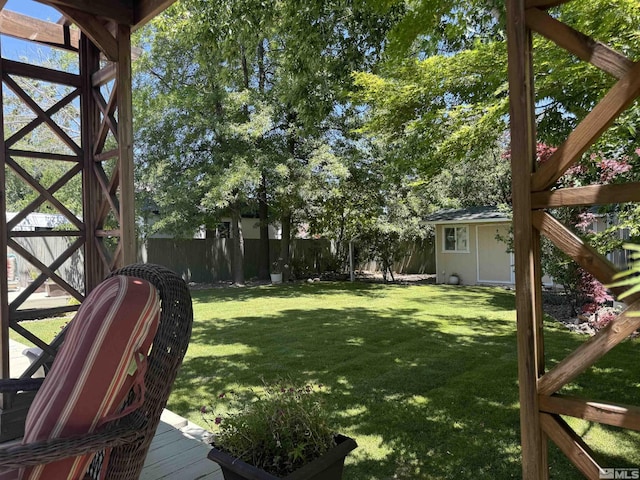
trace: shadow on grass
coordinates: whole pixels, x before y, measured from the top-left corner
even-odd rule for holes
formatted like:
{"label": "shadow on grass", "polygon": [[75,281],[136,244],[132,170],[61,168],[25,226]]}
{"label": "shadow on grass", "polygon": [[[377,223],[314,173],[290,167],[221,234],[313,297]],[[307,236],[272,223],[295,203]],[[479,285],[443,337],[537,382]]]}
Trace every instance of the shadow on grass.
{"label": "shadow on grass", "polygon": [[[479,314],[476,318],[439,314],[424,318],[424,307],[400,308],[382,312],[363,307],[330,308],[330,296],[323,309],[291,309],[260,317],[250,314],[231,320],[200,319],[194,326],[192,344],[194,348],[210,346],[206,355],[186,358],[174,388],[170,408],[182,414],[189,414],[199,404],[209,404],[219,393],[235,389],[242,391],[259,387],[263,380],[273,381],[286,376],[300,383],[317,382],[326,386],[326,402],[342,432],[354,437],[367,450],[358,449],[347,464],[345,479],[496,479],[521,478],[519,450],[519,424],[515,322]],[[324,285],[266,288],[210,294],[197,291],[198,302],[254,299],[264,295],[293,297],[310,293],[349,293],[366,297],[381,295],[386,286],[367,284],[328,284]],[[447,299],[453,306],[483,303],[482,312],[513,309],[513,293],[496,291],[495,298],[487,300],[486,290],[454,289]],[[625,379],[610,384],[607,367],[590,373],[589,384],[595,383],[596,387],[582,387],[596,398],[611,389],[616,390],[637,381],[637,376],[626,374]],[[557,450],[552,449],[550,456],[552,478],[573,479],[582,478]],[[551,348],[570,351],[583,341],[562,331],[551,331],[546,338]],[[429,298],[415,299],[428,305]],[[465,333],[455,333],[458,326]]]}

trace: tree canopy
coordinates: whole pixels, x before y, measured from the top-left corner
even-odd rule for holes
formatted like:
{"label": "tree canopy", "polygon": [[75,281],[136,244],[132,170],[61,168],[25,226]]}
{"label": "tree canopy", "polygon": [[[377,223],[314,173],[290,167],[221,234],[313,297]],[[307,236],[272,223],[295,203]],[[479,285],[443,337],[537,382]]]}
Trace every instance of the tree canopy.
{"label": "tree canopy", "polygon": [[[446,1],[365,0],[361,1],[227,0],[213,5],[203,0],[182,0],[146,28],[140,40],[146,51],[137,67],[136,88],[138,153],[145,190],[161,208],[163,219],[159,226],[187,234],[188,228],[215,223],[223,213],[260,210],[261,221],[279,220],[288,239],[288,228],[305,221],[313,232],[347,240],[357,232],[373,229],[383,236],[394,230],[406,238],[416,230],[408,220],[435,208],[510,203],[509,168],[505,153],[508,142],[508,97],[504,2],[500,0]],[[556,147],[615,82],[613,78],[535,35],[536,117],[540,142]],[[633,58],[640,59],[640,6],[636,0],[585,0],[551,8],[550,14]],[[587,154],[616,159],[625,157],[637,172],[640,108],[637,104],[627,111]]]}
{"label": "tree canopy", "polygon": [[[500,2],[485,1],[449,3],[449,10],[440,2],[424,1],[394,29],[394,48],[378,73],[360,72],[355,74],[357,90],[355,98],[369,106],[364,132],[382,139],[396,152],[395,161],[414,167],[419,175],[428,177],[454,162],[484,156],[498,145],[504,147],[508,123],[508,87],[504,16]],[[552,145],[558,145],[616,80],[586,62],[580,61],[542,37],[535,35],[535,53],[537,124],[540,141]],[[640,18],[640,5],[634,0],[590,1],[573,2],[551,10],[553,16],[598,39],[604,39],[613,47],[633,58],[640,58],[640,38],[637,25]],[[594,148],[610,153],[618,149],[630,154],[637,143],[638,107],[628,111]],[[428,20],[421,24],[417,18]]]}

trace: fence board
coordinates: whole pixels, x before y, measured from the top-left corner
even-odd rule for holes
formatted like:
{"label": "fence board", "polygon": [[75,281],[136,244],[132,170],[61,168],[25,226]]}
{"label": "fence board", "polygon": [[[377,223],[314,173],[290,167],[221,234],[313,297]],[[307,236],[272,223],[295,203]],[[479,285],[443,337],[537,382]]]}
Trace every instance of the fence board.
{"label": "fence board", "polygon": [[[205,283],[231,280],[231,240],[223,238],[196,239],[150,238],[142,249],[140,255],[144,261],[161,264],[177,272],[188,282]],[[296,239],[292,242],[291,255],[291,265],[298,276],[315,276],[325,272],[334,270],[337,263],[331,241],[324,239]],[[394,264],[394,270],[400,273],[435,273],[435,252],[432,239],[408,246],[406,255]],[[245,278],[254,278],[258,275],[259,255],[259,239],[244,239],[245,255],[244,269]],[[270,240],[270,262],[276,261],[280,250],[280,240]],[[376,270],[378,265],[374,262],[362,259],[357,269]]]}

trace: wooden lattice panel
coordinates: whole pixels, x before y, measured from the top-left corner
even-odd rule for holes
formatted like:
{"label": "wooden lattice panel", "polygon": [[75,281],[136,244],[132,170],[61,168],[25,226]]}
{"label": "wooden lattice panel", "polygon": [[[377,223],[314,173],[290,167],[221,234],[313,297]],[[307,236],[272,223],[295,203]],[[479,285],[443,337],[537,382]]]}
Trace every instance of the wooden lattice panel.
{"label": "wooden lattice panel", "polygon": [[[135,260],[131,102],[130,27],[117,25],[66,6],[59,7],[70,20],[60,25],[28,18],[12,12],[0,11],[0,29],[4,33],[63,49],[74,58],[80,72],[76,73],[4,59],[0,63],[0,75],[2,82],[3,107],[28,112],[16,125],[8,125],[3,121],[0,185],[3,194],[0,198],[1,218],[0,249],[16,255],[21,265],[28,264],[34,279],[21,291],[9,298],[7,270],[0,271],[0,337],[2,349],[0,368],[3,378],[9,377],[8,330],[13,329],[47,353],[21,375],[30,376],[56,353],[62,336],[48,344],[25,328],[21,321],[52,316],[75,311],[86,295],[112,270]],[[9,438],[20,432],[5,432],[5,425],[13,425],[24,412],[25,405],[16,397],[0,395],[0,439]],[[66,227],[49,231],[26,231],[18,227],[33,214],[44,210],[66,220]],[[33,295],[42,285],[60,290],[78,302],[55,307],[32,308]],[[11,218],[6,217],[6,181],[22,185],[31,195]],[[44,258],[41,251],[29,247],[38,239],[50,241],[62,239],[65,246]],[[55,178],[43,178],[33,165],[61,165]],[[52,99],[41,93],[36,96],[32,85],[45,86]],[[76,272],[71,281],[63,272],[71,262]],[[25,32],[25,25],[32,26],[32,32]],[[83,31],[73,26],[72,22],[78,23]]]}
{"label": "wooden lattice panel", "polygon": [[[559,390],[571,382],[640,326],[640,317],[635,316],[640,308],[640,294],[627,298],[629,306],[618,318],[548,371],[545,367],[541,298],[540,235],[544,235],[584,269],[605,285],[610,283],[617,270],[615,266],[554,217],[548,209],[566,206],[585,206],[640,201],[640,184],[634,183],[573,188],[556,188],[556,183],[567,170],[575,164],[612,124],[620,114],[640,96],[640,64],[552,17],[544,9],[568,2],[537,0],[508,0],[508,32],[514,219],[516,253],[519,371],[523,462],[523,479],[548,479],[547,451],[546,440],[551,439],[587,478],[598,479],[603,471],[589,447],[559,415],[564,415],[632,430],[640,430],[640,408],[559,395]],[[535,166],[535,105],[532,38],[532,31],[542,35],[577,57],[605,71],[618,81],[541,167]],[[613,289],[614,295],[620,295],[624,289]]]}
{"label": "wooden lattice panel", "polygon": [[[9,301],[7,268],[0,271],[0,372],[5,379],[9,376],[9,329],[14,328],[49,354],[55,354],[60,338],[48,345],[22,328],[19,321],[77,309],[75,305],[46,310],[28,308],[27,298],[42,282],[52,283],[80,302],[113,268],[136,261],[133,170],[130,30],[139,28],[176,0],[130,0],[125,2],[108,0],[36,0],[58,10],[63,16],[56,24],[5,10],[6,0],[0,0],[0,34],[58,49],[77,58],[79,73],[1,59],[0,74],[3,85],[3,109],[0,114],[2,120],[7,98],[27,106],[32,116],[20,128],[7,132],[3,121],[3,134],[0,139],[0,251],[8,252],[9,247],[29,262],[33,268],[35,279],[17,298]],[[29,395],[9,396],[4,394],[0,396],[0,441],[17,437],[29,403]],[[15,227],[32,212],[38,212],[44,205],[65,217],[69,223],[65,231],[43,232],[19,232]],[[22,182],[36,196],[12,218],[6,219],[6,180]],[[23,245],[38,236],[64,238],[68,244],[52,259],[47,260]],[[40,105],[24,87],[24,78],[57,84],[60,94],[52,104]],[[55,179],[44,183],[23,164],[32,160],[66,163],[69,167]],[[24,149],[25,139],[42,131],[56,138],[58,148],[51,150]],[[58,270],[77,256],[84,254],[84,267],[76,282],[66,281]],[[80,131],[71,136],[57,118],[70,109],[78,110]],[[76,203],[82,204],[73,208],[62,199],[61,192],[78,184]],[[39,364],[35,364],[23,374],[30,376]]]}

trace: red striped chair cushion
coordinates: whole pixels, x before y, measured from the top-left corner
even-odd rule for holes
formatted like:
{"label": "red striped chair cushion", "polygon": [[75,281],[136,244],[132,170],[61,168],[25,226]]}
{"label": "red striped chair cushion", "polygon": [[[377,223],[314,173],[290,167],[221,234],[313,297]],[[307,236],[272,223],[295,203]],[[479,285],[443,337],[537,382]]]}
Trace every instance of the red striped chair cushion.
{"label": "red striped chair cushion", "polygon": [[[62,437],[67,435],[91,432],[105,422],[118,416],[124,401],[132,387],[142,387],[139,396],[143,395],[143,378],[146,367],[146,357],[158,326],[160,304],[157,290],[149,283],[140,279],[124,276],[117,276],[104,281],[85,299],[69,329],[52,367],[28,412],[23,443]],[[69,480],[82,478],[93,456],[85,455],[23,470],[19,478],[32,480],[41,479]]]}

